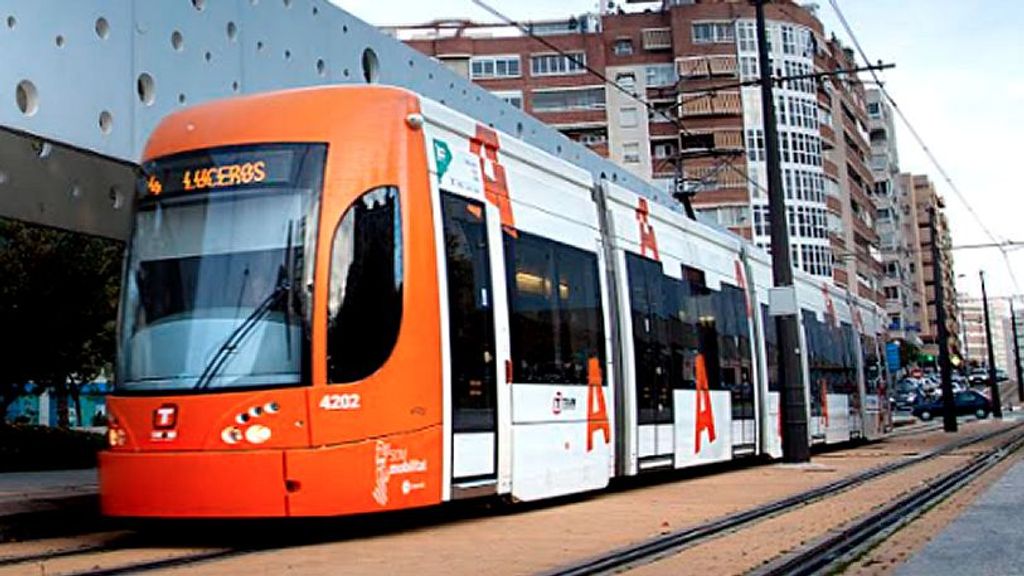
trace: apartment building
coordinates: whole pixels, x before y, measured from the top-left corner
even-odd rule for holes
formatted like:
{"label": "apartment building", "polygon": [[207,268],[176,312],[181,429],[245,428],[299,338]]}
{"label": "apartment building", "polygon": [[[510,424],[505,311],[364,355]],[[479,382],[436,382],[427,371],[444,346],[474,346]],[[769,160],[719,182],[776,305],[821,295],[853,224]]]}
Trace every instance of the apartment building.
{"label": "apartment building", "polygon": [[908,271],[915,246],[911,245],[904,233],[904,215],[900,208],[901,186],[899,162],[893,112],[879,89],[867,89],[866,93],[869,135],[871,151],[870,167],[875,182],[873,198],[876,210],[875,230],[879,238],[879,248],[882,258],[882,291],[889,324],[889,338],[921,346],[919,331],[911,328],[918,324],[912,305],[915,300],[920,301],[924,298],[916,292],[916,284]]}
{"label": "apartment building", "polygon": [[[986,366],[988,362],[988,348],[985,329],[983,303],[982,298],[964,294],[958,301],[961,316],[962,342],[961,352],[966,363],[971,366]],[[1012,331],[1009,321],[1010,315],[1007,301],[1000,299],[990,299],[989,308],[992,330],[993,348],[996,367],[1008,371],[1013,366]]]}
{"label": "apartment building", "polygon": [[[936,192],[934,186],[926,175],[899,174],[900,207],[903,218],[903,232],[910,245],[914,247],[905,273],[915,285],[911,303],[912,312],[917,322],[908,328],[918,331],[926,354],[938,356],[937,335],[937,312],[932,250],[932,242],[937,240],[939,247],[939,258],[942,274],[938,289],[943,291],[946,322],[950,337],[949,348],[951,355],[960,355],[959,332],[959,317],[948,222],[944,213],[944,200]],[[932,214],[936,216],[937,238],[933,239],[929,227]]]}
{"label": "apartment building", "polygon": [[[511,27],[447,21],[394,29],[395,35],[417,49],[440,60],[506,100],[664,189],[673,189],[679,169],[698,213],[760,245],[768,248],[767,181],[760,90],[754,81],[759,77],[754,9],[750,2],[738,0],[661,0],[654,2],[632,1],[642,12],[617,11],[527,25],[533,37]],[[807,77],[779,82],[774,91],[793,265],[882,303],[882,256],[874,226],[876,211],[872,196],[875,184],[868,163],[871,154],[864,87],[851,73],[820,81]],[[853,66],[852,55],[826,34],[813,9],[785,0],[766,5],[769,50],[776,77],[789,77]],[[582,63],[609,80],[590,73]]]}

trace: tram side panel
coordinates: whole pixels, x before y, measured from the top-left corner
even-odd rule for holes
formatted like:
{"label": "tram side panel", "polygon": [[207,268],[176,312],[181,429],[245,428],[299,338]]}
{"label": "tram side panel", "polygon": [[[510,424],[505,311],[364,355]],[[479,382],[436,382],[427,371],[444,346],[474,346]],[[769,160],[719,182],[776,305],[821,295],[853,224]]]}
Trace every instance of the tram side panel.
{"label": "tram side panel", "polygon": [[761,417],[759,422],[761,452],[775,458],[782,458],[782,433],[781,398],[778,360],[777,333],[775,323],[775,317],[771,315],[769,303],[769,290],[772,286],[772,274],[770,257],[765,251],[748,249],[745,258],[750,273],[751,291],[754,296],[758,321],[756,326],[757,360],[760,365],[758,387],[764,400],[759,403]]}
{"label": "tram side panel", "polygon": [[622,416],[628,424],[629,473],[669,467],[679,468],[730,459],[757,451],[757,393],[754,387],[756,373],[747,302],[743,289],[746,277],[738,267],[739,244],[737,239],[709,230],[659,206],[655,206],[618,187],[609,186],[608,215],[613,224],[617,272],[622,305],[620,313],[623,348],[625,412]]}
{"label": "tram side panel", "polygon": [[813,278],[804,273],[798,273],[796,280],[803,346],[806,350],[805,371],[809,416],[809,431],[812,444],[845,442],[861,434],[859,426],[862,402],[858,373],[859,342],[853,327],[850,309],[842,292],[827,281]]}
{"label": "tram side panel", "polygon": [[[607,318],[607,295],[601,239],[589,175],[503,134],[499,134],[458,115],[431,110],[433,122],[427,124],[428,149],[433,149],[435,174],[442,195],[457,194],[487,205],[486,216],[494,215],[492,242],[501,248],[492,252],[495,276],[493,306],[504,314],[506,327],[496,329],[497,348],[509,351],[500,379],[502,389],[509,390],[507,403],[498,407],[509,414],[498,431],[498,443],[509,451],[510,495],[519,500],[533,500],[606,487],[613,470],[613,368],[610,364]],[[462,446],[453,441],[454,459],[459,462]]]}

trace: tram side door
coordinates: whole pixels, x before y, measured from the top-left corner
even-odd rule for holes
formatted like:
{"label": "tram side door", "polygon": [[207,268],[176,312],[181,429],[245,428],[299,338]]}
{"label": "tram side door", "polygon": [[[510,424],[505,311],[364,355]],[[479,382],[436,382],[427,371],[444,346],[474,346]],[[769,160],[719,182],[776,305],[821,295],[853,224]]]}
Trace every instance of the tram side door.
{"label": "tram side door", "polygon": [[668,304],[663,286],[662,265],[658,262],[627,253],[627,267],[631,309],[633,353],[633,371],[637,411],[639,468],[643,470],[671,466],[674,460],[673,394],[670,380],[671,361],[669,355],[666,311]]}
{"label": "tram side door", "polygon": [[495,342],[495,294],[492,271],[491,242],[489,241],[487,207],[484,203],[442,191],[441,195],[447,291],[448,343],[450,358],[451,431],[451,477],[453,498],[494,494],[497,490],[498,462],[498,372],[499,360]]}

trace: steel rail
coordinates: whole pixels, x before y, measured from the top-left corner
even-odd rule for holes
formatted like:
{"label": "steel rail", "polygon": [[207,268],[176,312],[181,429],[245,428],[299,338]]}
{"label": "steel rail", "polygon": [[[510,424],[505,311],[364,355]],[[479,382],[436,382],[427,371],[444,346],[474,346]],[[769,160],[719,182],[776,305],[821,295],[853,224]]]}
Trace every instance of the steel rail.
{"label": "steel rail", "polygon": [[95,545],[85,545],[74,548],[19,556],[0,556],[0,567],[21,564],[41,562],[73,556],[121,550],[126,548],[104,544],[97,544]]}
{"label": "steel rail", "polygon": [[757,507],[717,519],[705,524],[676,531],[621,548],[573,564],[542,572],[542,576],[578,576],[619,571],[633,565],[646,564],[693,546],[703,541],[747,525],[753,524],[845,491],[879,477],[890,474],[979,442],[999,436],[1021,428],[1024,423],[994,431],[975,435],[910,458],[878,466],[852,476]]}
{"label": "steel rail", "polygon": [[106,568],[100,568],[72,573],[68,576],[116,576],[180,567],[242,555],[263,551],[265,549],[219,549],[176,557],[132,563]]}
{"label": "steel rail", "polygon": [[970,463],[935,480],[895,501],[876,512],[860,518],[795,552],[784,556],[750,573],[757,576],[801,575],[829,573],[853,561],[867,550],[890,536],[896,530],[914,520],[936,504],[957,492],[1024,446],[1024,434],[1018,434],[1015,438],[974,458]]}

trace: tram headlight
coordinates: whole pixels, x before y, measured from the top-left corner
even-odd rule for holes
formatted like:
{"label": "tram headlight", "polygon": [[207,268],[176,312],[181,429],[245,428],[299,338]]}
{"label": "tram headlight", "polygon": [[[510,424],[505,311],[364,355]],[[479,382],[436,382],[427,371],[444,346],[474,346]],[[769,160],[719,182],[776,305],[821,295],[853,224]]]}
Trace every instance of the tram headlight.
{"label": "tram headlight", "polygon": [[108,430],[107,435],[108,445],[112,448],[123,446],[126,442],[126,434],[123,429],[110,427]]}
{"label": "tram headlight", "polygon": [[252,444],[262,444],[271,438],[272,432],[268,427],[257,424],[249,427],[245,432],[245,439]]}
{"label": "tram headlight", "polygon": [[237,444],[239,442],[243,439],[243,434],[241,430],[233,426],[228,426],[222,432],[221,437],[224,442],[231,445]]}

